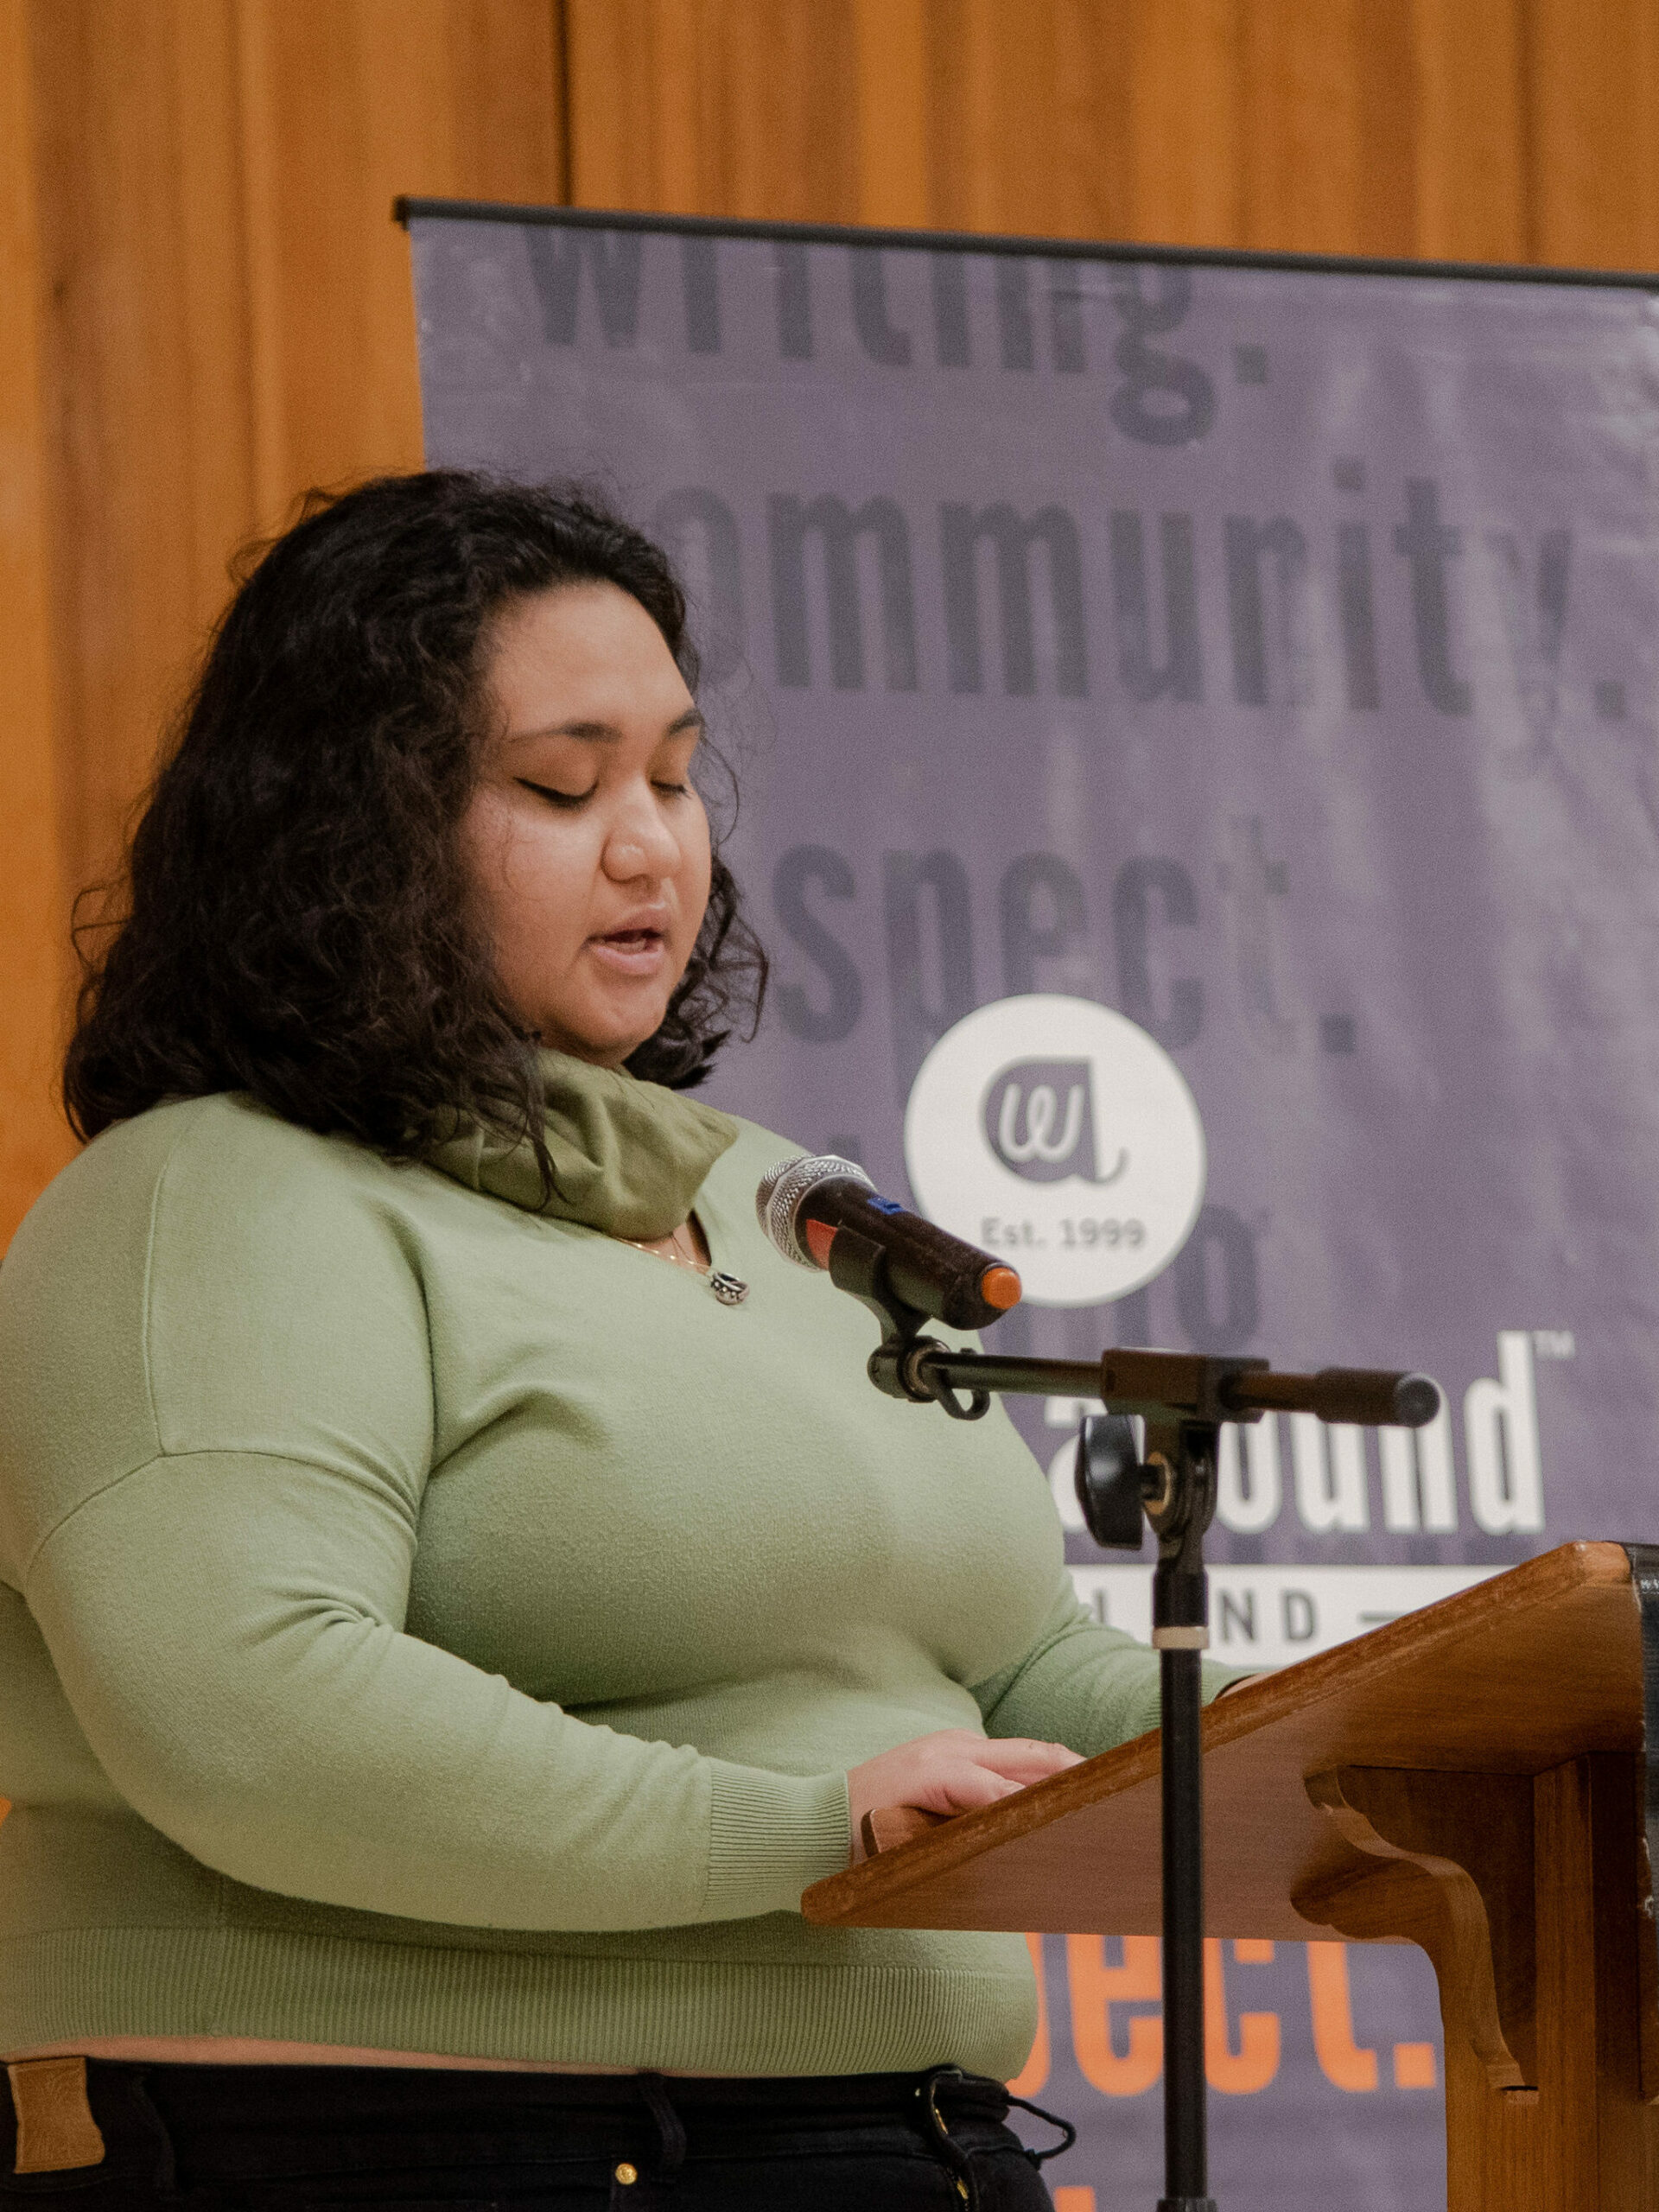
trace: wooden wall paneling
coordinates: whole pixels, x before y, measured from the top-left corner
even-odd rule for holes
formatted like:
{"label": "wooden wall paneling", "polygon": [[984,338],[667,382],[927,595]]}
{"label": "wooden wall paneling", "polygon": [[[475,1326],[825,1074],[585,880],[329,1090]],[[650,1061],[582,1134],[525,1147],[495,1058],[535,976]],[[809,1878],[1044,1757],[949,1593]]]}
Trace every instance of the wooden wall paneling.
{"label": "wooden wall paneling", "polygon": [[1598,0],[1588,7],[1573,0],[1528,0],[1526,13],[1531,191],[1536,257],[1543,262],[1653,270],[1659,269],[1659,11],[1650,0]]}
{"label": "wooden wall paneling", "polygon": [[[1362,20],[1361,0],[1277,0],[1277,4],[1245,9],[1242,58],[1243,130],[1245,145],[1243,245],[1252,248],[1332,253],[1403,251],[1397,159],[1392,174],[1383,147],[1366,143],[1363,64],[1369,60],[1376,74],[1396,77],[1398,15],[1403,0],[1368,0]],[[1382,124],[1397,149],[1409,125],[1398,110]]]}
{"label": "wooden wall paneling", "polygon": [[1134,10],[1098,7],[1084,0],[1033,0],[1014,10],[996,0],[931,0],[929,26],[937,104],[931,121],[935,217],[950,228],[1052,235],[1126,236],[1130,226],[1134,175],[1126,96],[1133,46]]}
{"label": "wooden wall paneling", "polygon": [[[232,163],[215,173],[214,151],[235,134],[222,111],[230,88],[211,69],[228,55],[229,0],[192,11],[204,53],[193,74],[179,35],[184,14],[140,0],[58,0],[33,10],[39,220],[43,265],[47,483],[52,556],[59,754],[66,799],[66,872],[76,886],[107,875],[117,863],[124,818],[150,770],[157,729],[221,594],[212,580],[217,531],[244,532],[251,522],[246,326]],[[192,250],[205,257],[193,283]]]}
{"label": "wooden wall paneling", "polygon": [[734,125],[728,74],[707,54],[707,40],[717,29],[701,0],[565,1],[572,146],[569,185],[574,205],[650,208],[671,213],[724,212],[729,194],[728,151]]}
{"label": "wooden wall paneling", "polygon": [[705,22],[717,14],[721,41],[707,51],[721,72],[721,119],[728,165],[722,181],[726,202],[736,214],[761,215],[775,206],[781,219],[810,220],[816,209],[833,210],[830,220],[858,220],[857,64],[850,0],[820,0],[815,8],[802,10],[788,0],[751,0],[747,11],[721,10],[705,0]]}
{"label": "wooden wall paneling", "polygon": [[151,0],[57,0],[35,9],[35,81],[43,118],[41,209],[55,308],[48,383],[54,396],[58,657],[72,703],[63,736],[73,801],[70,872],[81,881],[109,872],[132,803],[149,775],[159,729],[227,592],[226,561],[242,542],[279,524],[300,492],[420,461],[419,404],[406,241],[389,216],[397,191],[552,200],[563,184],[556,23],[543,0],[200,0],[162,9]]}
{"label": "wooden wall paneling", "polygon": [[747,0],[741,9],[714,0],[564,0],[571,130],[570,192],[574,205],[780,219],[852,222],[859,219],[858,63],[852,0]]}
{"label": "wooden wall paneling", "polygon": [[1222,245],[1239,243],[1243,232],[1239,130],[1243,0],[1127,0],[1106,9],[1083,0],[1036,0],[1015,10],[995,0],[929,0],[934,219],[955,228]]}
{"label": "wooden wall paneling", "polygon": [[933,111],[930,119],[932,220],[948,230],[995,232],[1006,228],[1004,175],[1007,163],[1007,121],[997,65],[995,17],[988,0],[930,0],[928,29],[933,90]]}
{"label": "wooden wall paneling", "polygon": [[238,91],[238,26],[233,0],[208,0],[188,12],[188,41],[171,42],[171,115],[164,156],[175,166],[184,393],[184,514],[188,539],[188,618],[198,635],[212,623],[225,597],[226,552],[255,528],[259,512],[256,472],[255,391],[250,377],[253,338],[247,251],[247,217]]}
{"label": "wooden wall paneling", "polygon": [[[1527,237],[1519,0],[852,0],[852,101],[847,100],[846,9],[776,3],[714,14],[705,0],[569,0],[575,194],[581,203],[813,219],[930,223],[944,227],[1349,252],[1513,254]],[[780,72],[804,70],[791,96],[779,97]],[[757,109],[768,134],[755,146]]]}
{"label": "wooden wall paneling", "polygon": [[[565,92],[562,0],[467,0],[448,10],[446,31],[454,118],[454,160],[473,197],[512,201],[533,190],[549,205],[563,201],[566,195]],[[402,18],[396,7],[390,11],[394,29]]]}
{"label": "wooden wall paneling", "polygon": [[932,222],[931,63],[925,0],[855,0],[853,16],[855,58],[855,119],[858,220],[873,226],[925,227]]}
{"label": "wooden wall paneling", "polygon": [[1414,220],[1410,252],[1430,258],[1522,263],[1535,257],[1524,0],[1414,0]]}
{"label": "wooden wall paneling", "polygon": [[247,173],[255,359],[260,364],[258,493],[261,514],[274,520],[298,489],[420,463],[420,416],[406,242],[388,220],[397,193],[555,201],[563,185],[558,54],[553,8],[537,0],[239,0],[240,89]]}
{"label": "wooden wall paneling", "polygon": [[1332,58],[1344,77],[1351,79],[1351,105],[1344,105],[1355,132],[1351,178],[1353,195],[1346,226],[1358,251],[1382,256],[1408,256],[1415,251],[1419,217],[1417,162],[1420,128],[1415,26],[1411,0],[1357,0],[1346,28],[1345,50]]}
{"label": "wooden wall paneling", "polygon": [[1243,0],[1127,0],[1106,9],[1079,0],[1039,0],[1016,11],[991,0],[931,0],[935,203],[938,218],[955,227],[1222,245],[1239,243],[1243,231],[1238,108],[1243,75]]}
{"label": "wooden wall paneling", "polygon": [[1245,220],[1242,118],[1243,9],[1248,0],[1140,0],[1128,105],[1133,165],[1130,236],[1184,245],[1236,246],[1243,238]]}
{"label": "wooden wall paneling", "polygon": [[683,117],[696,112],[696,86],[683,84],[678,111],[682,122],[670,161],[656,137],[659,40],[653,35],[665,11],[658,0],[564,0],[570,142],[569,181],[572,204],[583,207],[652,207],[665,213],[687,213],[700,192],[699,132],[692,131],[687,155]]}
{"label": "wooden wall paneling", "polygon": [[733,213],[760,216],[775,207],[780,219],[811,219],[816,209],[835,210],[830,219],[857,219],[856,57],[850,0],[823,0],[803,10],[789,0],[752,0],[744,10],[706,9],[720,26],[720,43],[707,49],[721,71],[725,105],[722,116],[730,165],[724,188]]}
{"label": "wooden wall paneling", "polygon": [[[1021,69],[1017,78],[1024,94],[1020,131],[1010,149],[1020,172],[1041,182],[1042,205],[1053,214],[1052,228],[1059,236],[1126,236],[1136,225],[1134,113],[1143,8],[1122,3],[1103,8],[1088,0],[1047,0],[1043,76]],[[1014,66],[1018,48],[1005,57]]]}
{"label": "wooden wall paneling", "polygon": [[245,0],[238,9],[239,87],[247,188],[260,514],[274,524],[297,489],[418,464],[421,449],[418,386],[401,245],[385,220],[400,167],[437,182],[454,172],[444,128],[441,4],[409,0],[407,38],[390,37],[376,8],[332,0]]}
{"label": "wooden wall paneling", "polygon": [[6,671],[6,711],[0,738],[5,805],[0,810],[0,961],[6,984],[0,1014],[0,1245],[72,1147],[52,1099],[70,969],[64,934],[63,842],[55,726],[44,429],[35,129],[26,0],[0,0],[0,296],[7,302],[0,321],[0,663]]}
{"label": "wooden wall paneling", "polygon": [[[3,397],[8,467],[3,561],[45,599],[41,636],[9,656],[18,668],[45,653],[45,690],[16,680],[7,741],[12,800],[4,835],[26,848],[0,893],[10,978],[0,1045],[0,1240],[69,1147],[45,1083],[28,1071],[60,1044],[70,893],[114,872],[133,804],[150,775],[158,737],[227,592],[226,562],[241,543],[278,524],[305,487],[419,462],[420,429],[407,243],[390,219],[397,192],[550,202],[564,191],[560,0],[5,0],[8,307]],[[29,620],[21,582],[3,610],[9,626]],[[36,970],[55,994],[44,1036]]]}

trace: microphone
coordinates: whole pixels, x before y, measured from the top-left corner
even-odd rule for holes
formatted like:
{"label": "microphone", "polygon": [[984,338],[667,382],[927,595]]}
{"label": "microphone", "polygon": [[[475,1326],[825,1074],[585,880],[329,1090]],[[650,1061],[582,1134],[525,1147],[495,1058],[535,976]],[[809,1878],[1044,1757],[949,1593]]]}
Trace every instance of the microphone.
{"label": "microphone", "polygon": [[897,1298],[921,1314],[966,1330],[988,1326],[1019,1301],[1022,1289],[1015,1270],[876,1192],[868,1175],[855,1163],[833,1155],[802,1155],[779,1163],[762,1178],[756,1192],[756,1211],[761,1228],[784,1256],[810,1269],[829,1271],[836,1239],[844,1234],[874,1249],[884,1264],[887,1282]]}

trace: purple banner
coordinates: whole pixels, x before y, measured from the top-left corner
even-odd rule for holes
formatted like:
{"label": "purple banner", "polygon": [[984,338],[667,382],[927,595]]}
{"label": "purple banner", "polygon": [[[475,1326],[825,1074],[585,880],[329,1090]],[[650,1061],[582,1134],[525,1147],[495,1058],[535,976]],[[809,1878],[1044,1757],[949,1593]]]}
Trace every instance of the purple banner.
{"label": "purple banner", "polygon": [[[723,1063],[713,1096],[813,1148],[855,1154],[885,1188],[1012,1259],[1029,1291],[997,1344],[1086,1357],[1112,1341],[1264,1354],[1286,1365],[1419,1365],[1443,1382],[1446,1414],[1417,1437],[1269,1419],[1229,1445],[1211,1554],[1218,1652],[1260,1666],[1303,1656],[1563,1540],[1659,1537],[1649,1454],[1659,1377],[1659,754],[1654,707],[1659,303],[1640,287],[1036,250],[453,213],[412,218],[429,457],[531,477],[586,477],[676,550],[692,590],[713,733],[742,772],[742,815],[728,851],[777,965],[767,1024]],[[1216,2194],[1228,2205],[1414,2212],[1444,2196],[1433,1976],[1414,1950],[1212,1945]],[[1046,2028],[1025,2080],[1083,2123],[1063,2212],[1151,2202],[1160,2162],[1156,1947],[1048,1936]],[[1078,1403],[1050,1400],[1017,1414],[1057,1486],[1079,1586],[1105,1618],[1146,1633],[1147,1567],[1103,1562],[1080,1529],[1064,1474]]]}

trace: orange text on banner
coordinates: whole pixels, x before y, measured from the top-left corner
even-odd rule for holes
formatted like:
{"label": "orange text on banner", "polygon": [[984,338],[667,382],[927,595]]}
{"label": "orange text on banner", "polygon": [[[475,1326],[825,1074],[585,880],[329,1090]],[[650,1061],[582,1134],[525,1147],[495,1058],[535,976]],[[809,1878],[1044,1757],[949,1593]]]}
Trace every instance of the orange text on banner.
{"label": "orange text on banner", "polygon": [[[1205,2068],[1210,2086],[1224,2094],[1250,2094],[1265,2088],[1276,2075],[1281,2056],[1281,2029],[1278,2016],[1272,2012],[1246,2012],[1239,2017],[1237,2050],[1230,2044],[1222,1941],[1211,1937],[1205,1946]],[[1271,1942],[1244,1940],[1232,1945],[1236,1964],[1271,1963],[1274,1955]]]}
{"label": "orange text on banner", "polygon": [[1437,2085],[1435,2049],[1432,2044],[1408,2042],[1394,2045],[1394,2085],[1399,2088],[1434,2088]]}
{"label": "orange text on banner", "polygon": [[1159,2003],[1161,1993],[1160,1944],[1156,1937],[1122,1937],[1122,1964],[1106,1964],[1106,1939],[1096,1934],[1067,1936],[1068,1975],[1074,2052],[1081,2072],[1092,2086],[1109,2095],[1128,2097],[1141,2094],[1158,2080],[1162,2066],[1162,2018],[1157,2012],[1132,2014],[1124,2024],[1127,2046],[1121,2054],[1116,2047],[1111,2015],[1113,2004]]}
{"label": "orange text on banner", "polygon": [[1323,2073],[1335,2087],[1351,2092],[1373,2091],[1377,2088],[1378,2070],[1376,2053],[1355,2043],[1345,1944],[1338,1942],[1309,1942],[1306,1948],[1314,2050]]}

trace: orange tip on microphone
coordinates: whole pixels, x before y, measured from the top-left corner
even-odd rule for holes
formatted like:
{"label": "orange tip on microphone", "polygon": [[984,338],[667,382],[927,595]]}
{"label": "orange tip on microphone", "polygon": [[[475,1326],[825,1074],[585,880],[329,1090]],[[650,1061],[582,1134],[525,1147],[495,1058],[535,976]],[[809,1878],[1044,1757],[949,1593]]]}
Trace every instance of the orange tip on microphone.
{"label": "orange tip on microphone", "polygon": [[980,1280],[978,1289],[984,1301],[1000,1313],[1010,1309],[1019,1302],[1022,1294],[1022,1285],[1018,1273],[1005,1265],[1000,1264],[987,1269]]}
{"label": "orange tip on microphone", "polygon": [[803,1236],[814,1261],[820,1268],[827,1270],[830,1263],[830,1249],[836,1232],[836,1227],[816,1219],[808,1218],[803,1225]]}

